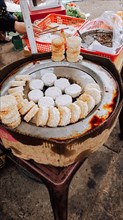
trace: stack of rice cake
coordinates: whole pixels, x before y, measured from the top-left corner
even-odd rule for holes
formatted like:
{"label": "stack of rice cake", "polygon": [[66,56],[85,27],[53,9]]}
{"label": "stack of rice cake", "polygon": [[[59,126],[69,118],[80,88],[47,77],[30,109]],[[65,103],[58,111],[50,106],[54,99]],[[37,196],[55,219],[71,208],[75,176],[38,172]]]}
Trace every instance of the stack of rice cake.
{"label": "stack of rice cake", "polygon": [[53,39],[51,44],[52,56],[52,60],[55,61],[60,61],[64,60],[65,56],[64,57],[65,49],[65,42],[63,37],[58,37],[54,39]]}
{"label": "stack of rice cake", "polygon": [[78,62],[80,58],[81,41],[81,38],[77,36],[74,36],[70,37],[66,39],[67,49],[67,53],[66,51],[67,57],[67,61],[72,62]]}

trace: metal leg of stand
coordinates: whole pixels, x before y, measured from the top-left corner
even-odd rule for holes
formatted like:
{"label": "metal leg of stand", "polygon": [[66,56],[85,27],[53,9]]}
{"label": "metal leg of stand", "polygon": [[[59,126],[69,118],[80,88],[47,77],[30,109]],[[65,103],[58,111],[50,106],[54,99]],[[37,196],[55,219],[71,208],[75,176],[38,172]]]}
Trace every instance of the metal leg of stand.
{"label": "metal leg of stand", "polygon": [[[51,203],[54,216],[54,220],[67,220],[68,210],[68,198],[69,186],[73,177],[80,167],[84,162],[87,157],[84,157],[82,158],[73,164],[67,167],[63,168],[62,169],[55,177],[54,182],[52,177],[53,173],[52,171],[50,178],[47,179],[47,177],[44,179],[43,180],[49,192],[50,198]],[[54,168],[57,170],[60,168]],[[44,178],[44,175],[43,176]]]}
{"label": "metal leg of stand", "polygon": [[67,220],[68,210],[68,197],[69,185],[66,186],[58,187],[57,186],[53,187],[48,187],[49,194],[53,212],[54,214],[54,219],[57,220]]}
{"label": "metal leg of stand", "polygon": [[[84,158],[67,167],[63,168],[62,169],[57,176],[56,178],[55,176],[55,181],[53,181],[52,176],[53,172],[51,175],[50,179],[45,176],[46,177],[45,179],[43,174],[43,180],[49,192],[50,200],[54,216],[54,220],[67,220],[68,214],[68,198],[69,186],[74,175],[78,170],[80,167],[84,162],[86,158],[85,156]],[[55,168],[56,170],[60,168]],[[50,168],[51,170],[51,167]]]}
{"label": "metal leg of stand", "polygon": [[82,164],[83,164],[87,157],[88,156],[83,155],[83,157],[73,164],[67,167],[61,168],[38,164],[32,161],[28,161],[18,158],[11,154],[7,156],[18,165],[22,167],[32,174],[36,177],[43,181],[47,188],[49,192],[51,204],[55,220],[67,220],[68,204],[68,196],[69,186],[72,179],[74,175],[78,170]]}
{"label": "metal leg of stand", "polygon": [[53,210],[54,218],[56,220],[67,220],[68,208],[68,198],[69,186],[74,175],[87,158],[88,152],[85,153],[85,156],[83,153],[83,157],[79,158],[75,163],[66,167],[60,168],[62,167],[55,167],[47,165],[39,164],[33,161],[27,161],[23,159],[15,157],[10,151],[6,150],[5,151],[6,153],[9,158],[19,166],[35,176],[37,178],[43,181],[47,188],[49,192],[51,204]]}
{"label": "metal leg of stand", "polygon": [[120,137],[123,141],[123,107],[122,108],[119,116],[119,120],[120,130]]}

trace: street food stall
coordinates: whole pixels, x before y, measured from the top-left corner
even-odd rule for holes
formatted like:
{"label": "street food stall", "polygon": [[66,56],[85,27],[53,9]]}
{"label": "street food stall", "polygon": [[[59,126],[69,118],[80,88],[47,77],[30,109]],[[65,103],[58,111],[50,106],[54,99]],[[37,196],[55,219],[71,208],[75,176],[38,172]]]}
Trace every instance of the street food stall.
{"label": "street food stall", "polygon": [[[116,68],[110,60],[106,58],[81,52],[78,36],[69,36],[66,45],[61,35],[50,45],[51,51],[40,53],[36,53],[36,42],[31,43],[34,39],[29,40],[32,55],[14,62],[2,69],[2,74],[0,74],[1,88],[1,102],[2,104],[0,109],[1,117],[0,132],[1,130],[1,146],[5,151],[9,158],[33,175],[44,182],[48,189],[54,214],[54,219],[59,220],[67,220],[67,206],[69,185],[74,175],[79,168],[90,154],[98,150],[100,146],[104,143],[109,136],[116,123],[123,105],[123,89],[121,79]],[[28,37],[31,32],[31,28],[27,29]],[[50,101],[46,101],[46,97],[50,97]],[[40,96],[37,100],[37,98],[40,92]],[[7,101],[11,98],[11,102]]]}
{"label": "street food stall", "polygon": [[[95,86],[99,86],[101,93],[101,97],[91,112],[85,117],[81,119],[75,119],[78,112],[78,108],[72,112],[74,121],[72,123],[68,120],[70,124],[61,126],[58,125],[59,120],[58,108],[54,107],[50,107],[51,112],[53,118],[49,117],[49,121],[46,126],[38,126],[32,121],[28,121],[27,117],[18,116],[18,119],[11,119],[11,123],[5,122],[5,117],[4,116],[5,107],[2,113],[2,122],[0,126],[2,144],[6,150],[7,149],[11,150],[12,154],[8,151],[8,156],[20,166],[26,167],[26,169],[42,179],[48,188],[51,197],[51,201],[54,213],[55,219],[67,219],[67,197],[69,185],[71,179],[82,163],[90,154],[98,149],[107,139],[115,125],[123,103],[122,94],[122,88],[118,74],[113,65],[109,62],[111,70],[106,69],[101,65],[97,64],[98,60],[107,62],[107,60],[96,57],[92,62],[85,58],[81,63],[70,64],[68,61],[60,62],[51,62],[51,53],[45,54],[36,54],[11,64],[4,69],[1,78],[1,87],[2,95],[4,104],[2,106],[9,105],[5,101],[6,97],[10,98],[15,92],[15,88],[9,88],[10,82],[18,82],[14,79],[18,79],[22,77],[32,76],[33,79],[40,79],[42,70],[44,74],[48,71],[55,73],[58,79],[62,78],[69,79],[72,85],[73,83],[85,88],[88,84]],[[57,171],[61,173],[58,179],[52,174]],[[71,104],[75,107],[76,99],[74,98]],[[22,115],[26,107],[22,107],[20,111]],[[61,213],[61,207],[64,207],[64,212]],[[26,86],[23,93],[26,95]],[[12,95],[7,95],[8,91]],[[15,127],[18,123],[19,119],[19,126]],[[61,193],[63,199],[57,199],[61,197]],[[97,89],[92,89],[95,90],[100,94]],[[8,109],[11,109],[11,103]],[[25,99],[24,103],[28,102]]]}

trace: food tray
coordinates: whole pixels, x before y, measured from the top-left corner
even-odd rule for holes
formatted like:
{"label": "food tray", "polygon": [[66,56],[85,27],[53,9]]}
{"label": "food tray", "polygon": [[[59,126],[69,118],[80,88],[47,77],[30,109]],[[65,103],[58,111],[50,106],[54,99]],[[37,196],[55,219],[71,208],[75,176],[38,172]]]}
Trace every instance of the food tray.
{"label": "food tray", "polygon": [[[75,30],[79,30],[87,21],[83,19],[77,18],[76,18],[69,16],[57,14],[50,14],[43,19],[37,24],[40,28],[43,31],[47,29],[47,25],[51,23],[55,23],[69,25],[67,26],[71,25],[77,29]],[[36,44],[38,52],[50,52],[51,50],[51,43],[45,42],[40,42],[36,40]],[[28,39],[25,39],[26,44],[29,50],[30,50],[30,46],[29,41]],[[74,32],[73,36],[75,34]]]}
{"label": "food tray", "polygon": [[[95,30],[94,31],[98,29],[99,29],[107,31],[111,31],[110,27],[106,25],[103,21],[98,22],[95,20],[91,20],[93,21],[89,21],[85,24],[79,29],[80,34],[88,32],[91,30]],[[122,57],[123,50],[123,46],[119,48],[115,54],[111,54],[106,52],[98,51],[94,51],[84,48],[81,47],[81,52],[87,53],[90,54],[104,57],[108,58],[113,62],[115,62],[116,58],[121,55]],[[78,35],[78,33],[74,34],[77,35]]]}

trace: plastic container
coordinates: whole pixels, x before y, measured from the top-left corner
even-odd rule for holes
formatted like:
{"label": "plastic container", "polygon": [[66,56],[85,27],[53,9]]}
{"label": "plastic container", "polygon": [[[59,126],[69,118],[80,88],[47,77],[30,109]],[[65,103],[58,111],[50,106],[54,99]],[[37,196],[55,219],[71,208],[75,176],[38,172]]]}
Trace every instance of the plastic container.
{"label": "plastic container", "polygon": [[[111,54],[106,52],[98,51],[93,51],[85,48],[81,48],[81,52],[87,53],[90,54],[104,57],[109,58],[112,62],[116,62],[115,61],[119,56],[123,56],[123,46],[121,46],[118,50],[117,48],[117,52],[115,54]],[[89,21],[85,24],[79,29],[80,34],[85,31],[87,30],[86,28],[88,28],[88,29],[89,30],[99,28],[103,29],[108,30],[109,26],[108,26],[102,21],[98,22],[100,21],[93,20],[91,21]],[[75,34],[76,35],[78,35],[77,31]],[[87,27],[91,27],[89,28]]]}
{"label": "plastic container", "polygon": [[[69,16],[57,14],[50,14],[47,16],[42,20],[38,23],[38,25],[42,31],[46,30],[47,29],[47,25],[51,23],[55,23],[69,25],[67,26],[71,25],[77,29],[75,30],[78,30],[88,21],[83,19],[77,18],[76,18]],[[38,52],[50,52],[51,50],[51,43],[46,42],[42,42],[36,41],[37,48]],[[26,44],[29,50],[30,50],[30,46],[29,41],[28,39],[25,39]],[[73,36],[75,34],[74,32]]]}
{"label": "plastic container", "polygon": [[23,43],[21,38],[20,35],[17,35],[12,37],[12,42],[14,45],[15,50],[22,50],[23,48]]}

